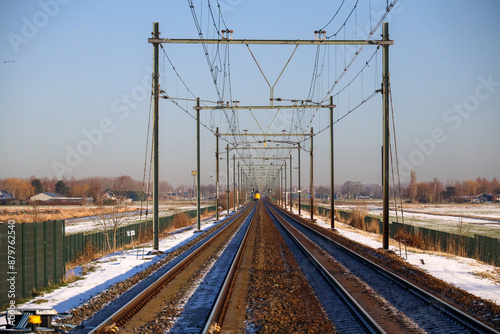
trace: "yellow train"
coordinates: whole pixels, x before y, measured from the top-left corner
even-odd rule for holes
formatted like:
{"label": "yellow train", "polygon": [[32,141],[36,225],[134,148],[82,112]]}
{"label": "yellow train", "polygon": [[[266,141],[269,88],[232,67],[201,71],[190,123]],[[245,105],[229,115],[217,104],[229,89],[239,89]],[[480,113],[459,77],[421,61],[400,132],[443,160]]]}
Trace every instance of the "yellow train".
{"label": "yellow train", "polygon": [[258,201],[260,198],[260,193],[259,192],[255,192],[254,195],[254,201]]}

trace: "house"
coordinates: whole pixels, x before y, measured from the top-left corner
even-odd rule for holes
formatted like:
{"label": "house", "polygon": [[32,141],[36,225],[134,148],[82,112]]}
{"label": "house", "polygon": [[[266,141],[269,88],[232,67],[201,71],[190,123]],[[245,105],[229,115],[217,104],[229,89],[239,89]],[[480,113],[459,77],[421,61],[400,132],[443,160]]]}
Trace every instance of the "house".
{"label": "house", "polygon": [[368,199],[371,199],[371,196],[369,195],[358,195],[357,194],[356,199],[366,199],[364,200]]}
{"label": "house", "polygon": [[55,193],[48,192],[44,192],[31,197],[30,196],[30,201],[35,201],[40,204],[53,205],[69,205],[73,204],[78,205],[84,204],[85,201],[80,197],[66,197],[62,195]]}
{"label": "house", "polygon": [[458,197],[454,197],[454,201],[457,203],[478,203],[482,201],[475,196],[460,196]]}
{"label": "house", "polygon": [[49,201],[56,198],[60,198],[64,196],[61,195],[56,193],[48,192],[44,192],[30,197],[30,201],[37,201],[44,202]]}
{"label": "house", "polygon": [[0,190],[0,204],[6,204],[12,200],[16,199],[15,198],[12,194],[7,191],[3,190]]}
{"label": "house", "polygon": [[491,194],[484,193],[482,194],[476,196],[476,197],[480,202],[485,203],[493,203],[493,195]]}
{"label": "house", "polygon": [[14,196],[10,193],[4,190],[0,190],[0,200],[3,200],[14,199]]}

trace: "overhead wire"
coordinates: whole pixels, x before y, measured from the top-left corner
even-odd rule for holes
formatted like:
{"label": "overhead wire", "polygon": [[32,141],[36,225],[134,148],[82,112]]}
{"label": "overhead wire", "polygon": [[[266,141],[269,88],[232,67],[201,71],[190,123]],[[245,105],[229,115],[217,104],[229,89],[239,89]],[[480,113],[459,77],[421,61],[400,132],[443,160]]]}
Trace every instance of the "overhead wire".
{"label": "overhead wire", "polygon": [[[225,52],[221,52],[220,45],[217,43],[215,51],[211,58],[208,52],[206,45],[202,41],[203,48],[219,100],[223,101],[227,93],[229,95],[231,107],[233,104],[229,50],[228,47]],[[329,53],[329,48],[324,49],[323,59],[320,63],[320,52],[321,48],[318,46],[316,53],[308,96],[308,100],[314,98],[317,92],[323,91],[325,59],[328,59],[328,68],[330,60]],[[300,132],[305,133],[315,118],[319,109],[311,110],[310,120],[308,124],[304,129],[302,126],[305,113],[300,111],[300,107],[292,111],[289,133]],[[219,30],[221,23],[227,30],[227,26],[222,14],[221,6],[218,0],[217,5],[219,14],[217,20],[214,14],[210,0],[208,0],[208,14],[210,18],[218,36],[222,37]],[[344,71],[339,76],[335,73],[337,79],[330,87],[330,71],[328,71],[328,90],[326,96],[330,95],[344,76],[360,53],[364,46],[361,46],[354,55],[348,64],[346,63],[344,67]],[[228,127],[228,132],[239,132],[239,118],[234,109],[230,108],[232,112],[231,117],[224,111]],[[328,38],[337,38],[337,34],[344,28],[344,35],[347,22],[354,14],[355,23],[357,26],[358,13],[357,8],[359,0],[355,4],[344,22],[334,35],[328,36]],[[366,64],[351,81],[333,96],[338,98],[339,94],[343,92],[347,89],[351,90],[351,83],[361,75],[362,85],[362,89],[364,89],[364,74],[363,70],[368,64],[371,59],[376,53],[375,52]],[[369,40],[385,18],[390,10],[398,0],[394,0],[389,6],[389,1],[387,1],[387,9],[383,17],[375,27],[370,26],[371,30],[367,38]],[[364,98],[364,90],[362,94],[362,101],[344,115],[337,119],[336,123],[343,119],[362,105],[371,99],[377,92],[372,93],[369,97]],[[195,12],[192,0],[188,0],[195,23],[200,39],[203,39],[203,34]],[[322,29],[322,30],[329,26],[334,21],[341,10],[346,0],[344,0],[328,23]],[[232,142],[235,147],[239,143],[235,136],[233,140],[223,139],[228,142]],[[178,73],[175,71],[182,84],[188,89],[187,86]],[[187,113],[194,118],[186,109],[179,106],[176,101],[170,100],[176,104]],[[214,123],[213,113],[210,116],[210,124]],[[213,133],[215,131],[204,124],[202,125]],[[329,128],[329,126],[315,133],[316,135]],[[335,65],[337,62],[337,57],[335,51]],[[224,75],[221,80],[218,75]],[[194,97],[194,95],[190,90],[188,92]],[[243,143],[248,140],[244,137]],[[291,139],[288,135],[285,139]],[[328,50],[328,57],[325,56]],[[369,4],[371,10],[371,1]],[[337,65],[334,70],[337,71]],[[302,139],[303,142],[308,139]],[[325,97],[321,103],[325,101]],[[237,153],[241,156],[241,152]]]}
{"label": "overhead wire", "polygon": [[[355,53],[348,64],[346,63],[340,76],[335,75],[337,78],[334,83],[328,91],[326,95],[320,103],[324,103],[331,94],[333,90],[338,84],[352,65],[361,52],[365,45],[361,45]],[[394,0],[390,5],[388,0],[387,2],[386,11],[375,27],[370,26],[371,30],[366,39],[367,42],[373,35],[380,25],[397,2],[399,0]],[[357,26],[357,10],[356,10],[359,0],[354,5],[348,16],[336,33],[327,37],[328,38],[336,38],[339,32],[344,28],[344,40],[345,38],[345,28],[348,21],[354,12],[356,23]],[[346,89],[350,89],[350,85],[359,75],[363,73],[363,69],[367,66],[368,62],[365,65],[351,81],[341,89],[341,91],[335,94],[334,97]],[[360,103],[346,114],[336,121],[339,121],[358,108],[363,104],[373,97],[376,92],[375,92]],[[316,109],[304,130],[307,130],[311,125],[319,109]],[[337,68],[337,62],[336,51],[335,54],[335,72]],[[313,76],[314,76],[317,66],[316,61],[313,71]],[[374,57],[375,53],[368,59],[370,60]],[[308,140],[307,138],[303,138],[302,141]],[[311,83],[310,87],[310,91],[313,86]],[[330,127],[329,126],[322,130],[323,131]],[[376,52],[380,48],[378,45]],[[369,3],[370,9],[371,7],[371,3]],[[347,54],[344,51],[344,56]],[[356,31],[356,37],[357,35],[357,29]],[[378,70],[378,64],[376,64]]]}
{"label": "overhead wire", "polygon": [[[399,164],[396,134],[395,122],[393,105],[392,96],[392,91],[390,83],[390,77],[389,80],[388,84],[389,90],[389,94],[391,110],[392,120],[393,135],[394,141],[395,157],[398,182],[399,191],[400,199],[400,203],[402,222],[404,225],[403,203],[402,202],[402,192],[400,176],[399,169]],[[396,199],[396,195],[395,197],[396,209],[396,213],[398,210]],[[392,158],[392,152],[391,154],[391,160]],[[393,174],[394,176],[394,171]]]}
{"label": "overhead wire", "polygon": [[203,41],[203,33],[201,29],[199,21],[196,14],[195,8],[193,4],[192,0],[188,0],[188,1],[194,22],[198,31],[199,38],[202,42],[201,44],[205,55],[208,66],[209,67],[213,82],[219,100],[222,100],[222,98],[218,84],[217,79],[217,77],[214,71],[207,47],[207,46]]}
{"label": "overhead wire", "polygon": [[343,0],[336,12],[326,25],[319,30],[325,30],[333,21],[337,15],[340,11],[345,2],[345,0]]}
{"label": "overhead wire", "polygon": [[[335,87],[352,65],[361,52],[365,46],[366,45],[361,45],[355,53],[353,57],[351,59],[348,65],[345,66],[344,70],[336,80],[332,86],[326,94],[326,95],[322,102],[326,101],[328,97]],[[387,5],[386,10],[384,13],[382,17],[378,22],[372,29],[365,40],[365,41],[369,41],[372,37],[375,32],[385,19],[398,0],[393,0],[393,1],[390,5],[387,1]]]}

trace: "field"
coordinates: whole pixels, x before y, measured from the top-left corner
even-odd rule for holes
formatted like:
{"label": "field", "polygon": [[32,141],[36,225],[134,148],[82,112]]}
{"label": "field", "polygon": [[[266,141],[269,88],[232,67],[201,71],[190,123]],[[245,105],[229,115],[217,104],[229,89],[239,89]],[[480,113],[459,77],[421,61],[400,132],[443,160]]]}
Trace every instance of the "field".
{"label": "field", "polygon": [[[32,206],[28,205],[26,206],[0,206],[0,222],[6,222],[13,219],[16,223],[28,223],[64,219],[66,220],[66,234],[85,232],[95,229],[96,221],[99,217],[95,217],[98,207],[92,205],[76,206]],[[152,219],[152,204],[141,206],[141,202],[131,203],[132,204],[121,210],[126,212],[124,219],[124,224],[136,222],[141,218],[140,213],[142,208],[142,219],[145,218],[146,209],[148,210],[147,215],[147,219]],[[159,203],[160,217],[172,215],[184,211],[197,208],[195,202],[189,201],[171,201]],[[114,209],[111,207],[105,208],[104,213],[109,213]],[[203,203],[202,207],[209,205]]]}
{"label": "field", "polygon": [[[395,221],[402,222],[404,217],[404,223],[407,224],[462,235],[472,236],[475,234],[498,238],[500,238],[500,203],[486,204],[411,204],[405,203],[403,209],[404,213],[402,217],[400,209],[397,214],[392,205],[390,208],[390,215],[391,221]],[[336,208],[351,210],[356,207],[364,207],[370,215],[377,217],[382,217],[382,203],[372,201],[368,202],[356,201],[351,201],[336,205]]]}

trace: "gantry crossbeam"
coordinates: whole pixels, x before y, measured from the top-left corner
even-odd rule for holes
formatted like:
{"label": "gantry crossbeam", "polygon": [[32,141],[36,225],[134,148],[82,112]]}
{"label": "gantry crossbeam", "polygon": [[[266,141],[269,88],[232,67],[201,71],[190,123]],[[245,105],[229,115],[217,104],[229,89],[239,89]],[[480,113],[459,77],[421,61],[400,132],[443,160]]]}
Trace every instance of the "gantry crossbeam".
{"label": "gantry crossbeam", "polygon": [[272,39],[268,40],[262,39],[190,39],[154,38],[149,38],[148,42],[153,44],[157,43],[184,44],[221,44],[260,45],[385,45],[394,45],[394,40],[334,40],[326,39],[304,40],[278,40]]}

